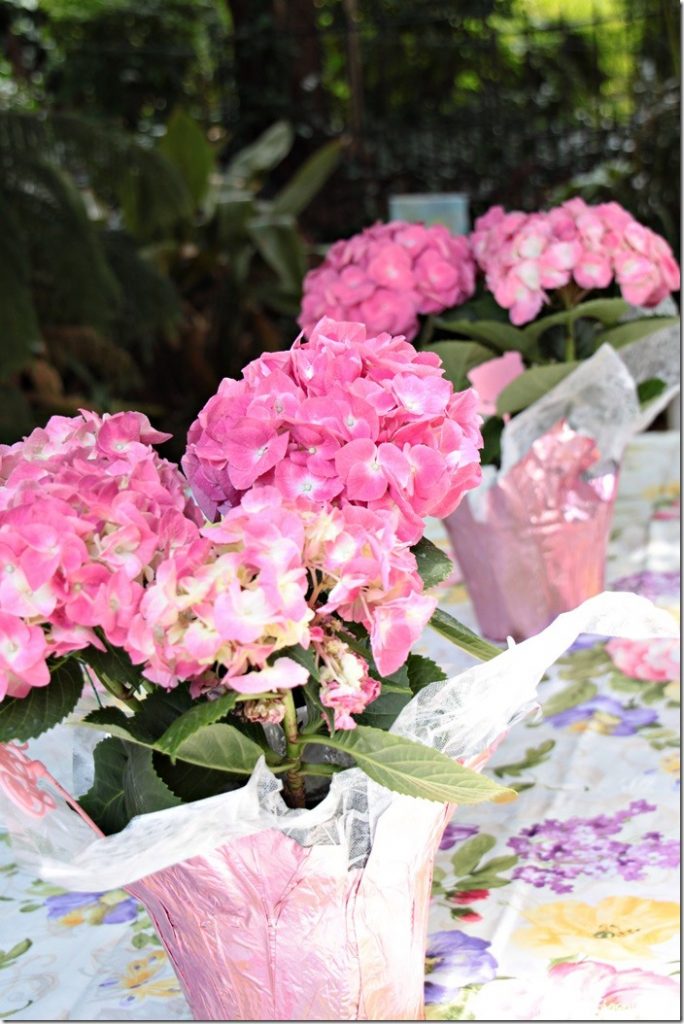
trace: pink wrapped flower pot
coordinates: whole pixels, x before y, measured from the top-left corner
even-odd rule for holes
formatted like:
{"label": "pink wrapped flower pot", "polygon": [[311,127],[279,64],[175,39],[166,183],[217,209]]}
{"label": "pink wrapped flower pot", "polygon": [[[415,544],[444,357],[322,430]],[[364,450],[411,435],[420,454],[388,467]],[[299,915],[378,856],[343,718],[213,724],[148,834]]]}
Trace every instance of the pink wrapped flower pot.
{"label": "pink wrapped flower pot", "polygon": [[[232,816],[253,819],[233,827],[239,834],[218,846],[199,837],[202,853],[176,861],[174,852],[164,852],[169,865],[126,884],[127,891],[144,905],[166,951],[196,1020],[424,1020],[424,965],[434,856],[454,806],[394,795],[379,816],[369,850],[367,810],[378,799],[357,776],[352,801],[342,828],[350,834],[341,842],[330,841],[339,829],[323,816],[323,824],[296,828],[317,812],[289,813],[287,823],[273,815],[277,795],[265,767],[255,772],[254,803],[242,802]],[[139,817],[139,837],[105,836],[40,761],[30,759],[23,746],[0,744],[0,805],[10,809],[9,823],[19,847],[26,836],[42,853],[55,853],[54,841],[80,844],[95,832],[94,858],[75,856],[73,867],[61,865],[68,875],[97,869],[106,845],[114,843],[112,862],[99,865],[104,881],[113,868],[118,880],[140,873],[160,853],[141,849],[141,841],[167,846],[166,837],[186,830],[190,850],[197,847],[198,835],[182,816],[172,822],[169,810]],[[481,769],[498,743],[494,741],[481,753],[467,758],[470,768]],[[225,797],[204,802],[207,817],[215,814]],[[263,827],[270,820],[281,827]]]}
{"label": "pink wrapped flower pot", "polygon": [[562,421],[533,443],[527,454],[484,493],[476,496],[478,503],[465,499],[445,523],[482,632],[491,640],[525,639],[545,628],[558,615],[573,608],[604,589],[606,554],[618,482],[616,470],[591,477],[591,470],[600,456],[593,439],[576,433]]}
{"label": "pink wrapped flower pot", "polygon": [[204,856],[195,857],[150,876],[127,888],[143,903],[167,951],[196,1020],[423,1020],[424,961],[433,858],[449,814],[447,808],[433,804],[423,828],[410,828],[396,815],[382,826],[365,867],[348,870],[344,849],[333,846],[303,847],[283,833],[271,829],[231,842]]}

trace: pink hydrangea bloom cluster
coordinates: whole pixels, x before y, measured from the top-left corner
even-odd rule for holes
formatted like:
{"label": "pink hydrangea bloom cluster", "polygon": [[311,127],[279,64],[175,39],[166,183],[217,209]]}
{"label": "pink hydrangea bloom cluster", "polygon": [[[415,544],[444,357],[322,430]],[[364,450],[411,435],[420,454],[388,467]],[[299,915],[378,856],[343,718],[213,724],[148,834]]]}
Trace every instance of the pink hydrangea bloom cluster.
{"label": "pink hydrangea bloom cluster", "polygon": [[386,334],[368,338],[364,325],[323,319],[312,331],[308,341],[299,338],[290,351],[266,354],[247,366],[240,381],[225,378],[190,429],[183,466],[198,502],[209,518],[237,504],[244,493],[257,484],[274,485],[288,501],[306,497],[320,504],[350,504],[374,510],[398,510],[398,538],[414,543],[423,535],[425,515],[445,516],[457,506],[464,492],[480,482],[478,398],[472,390],[454,394],[435,353],[417,352],[406,340]]}
{"label": "pink hydrangea bloom cluster", "polygon": [[322,317],[365,323],[371,335],[386,332],[403,335],[410,340],[418,333],[420,314],[438,313],[463,302],[474,293],[476,268],[467,237],[454,235],[443,225],[427,226],[398,221],[378,223],[349,239],[339,241],[330,247],[323,263],[306,276],[299,324],[307,335]]}
{"label": "pink hydrangea bloom cluster", "polygon": [[653,231],[642,225],[616,202],[591,205],[576,197],[548,211],[528,214],[519,211],[507,212],[497,205],[477,220],[470,238],[475,257],[498,304],[508,310],[512,324],[521,325],[534,319],[548,300],[548,291],[566,286],[572,281],[583,290],[606,288],[615,279],[625,300],[635,306],[653,307],[681,285],[679,267],[667,242]]}
{"label": "pink hydrangea bloom cluster", "polygon": [[[249,519],[243,514],[241,539],[226,547],[201,536],[202,515],[186,493],[187,484],[177,468],[161,459],[150,445],[169,436],[153,430],[145,417],[134,412],[101,417],[85,412],[74,420],[56,417],[22,442],[0,450],[0,665],[0,696],[25,696],[31,687],[46,685],[51,677],[46,659],[92,646],[103,649],[96,626],[112,646],[126,651],[148,679],[168,688],[207,671],[216,664],[225,666],[234,688],[247,692],[303,682],[307,673],[293,662],[264,667],[268,656],[282,647],[308,639],[307,626],[313,615],[305,600],[307,582],[300,551],[290,545],[276,521],[268,537],[251,536]],[[277,564],[273,561],[274,545],[281,554]]]}
{"label": "pink hydrangea bloom cluster", "polygon": [[126,652],[148,680],[168,688],[192,679],[195,694],[220,687],[256,695],[306,684],[309,672],[288,656],[274,657],[280,650],[298,644],[313,648],[321,667],[321,701],[334,711],[336,728],[353,728],[353,718],[380,692],[364,661],[343,642],[341,620],[362,623],[369,631],[374,658],[381,672],[388,675],[399,667],[434,609],[435,601],[425,596],[409,542],[397,540],[398,510],[324,506],[304,499],[289,502],[276,487],[254,487],[217,524],[203,524],[199,511],[188,499],[181,473],[158,456],[150,444],[165,439],[137,412],[101,417],[87,412],[73,419],[57,417],[16,445],[0,449],[0,695],[25,697],[32,687],[46,685],[51,677],[47,659],[93,646],[102,649],[99,630],[109,644]]}
{"label": "pink hydrangea bloom cluster", "polygon": [[149,446],[168,437],[152,429],[146,417],[132,412],[102,418],[87,412],[76,418],[53,417],[44,429],[36,429],[26,440],[0,450],[0,695],[24,696],[30,687],[46,685],[50,680],[46,657],[101,644],[93,630],[99,624],[112,643],[119,644],[127,635],[132,617],[142,597],[144,576],[157,557],[187,542],[188,531],[198,530],[180,473]]}

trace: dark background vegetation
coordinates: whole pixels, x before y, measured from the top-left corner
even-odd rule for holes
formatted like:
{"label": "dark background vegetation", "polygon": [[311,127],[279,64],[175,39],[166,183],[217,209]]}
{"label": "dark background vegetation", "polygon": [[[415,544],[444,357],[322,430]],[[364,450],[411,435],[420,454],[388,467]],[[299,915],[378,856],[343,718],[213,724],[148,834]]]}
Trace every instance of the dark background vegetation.
{"label": "dark background vegetation", "polygon": [[579,193],[592,202],[614,197],[679,249],[679,6],[676,0],[97,0],[0,0],[0,441],[12,441],[55,412],[71,416],[80,406],[107,411],[139,407],[176,436],[167,453],[178,455],[189,423],[223,375],[234,375],[261,351],[288,346],[294,338],[302,275],[327,244],[387,215],[387,198],[396,192],[468,192],[473,218],[494,202],[528,210]]}

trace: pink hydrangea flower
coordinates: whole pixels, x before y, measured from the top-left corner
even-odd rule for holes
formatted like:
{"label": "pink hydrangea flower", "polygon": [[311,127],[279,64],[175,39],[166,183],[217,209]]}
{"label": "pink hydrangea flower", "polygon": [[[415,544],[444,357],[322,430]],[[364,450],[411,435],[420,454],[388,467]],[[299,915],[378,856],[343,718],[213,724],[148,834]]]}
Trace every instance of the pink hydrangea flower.
{"label": "pink hydrangea flower", "polygon": [[678,679],[680,675],[680,649],[678,640],[666,638],[654,639],[645,641],[615,638],[606,643],[606,650],[616,667],[627,676],[639,680],[655,682],[667,682]]}
{"label": "pink hydrangea flower", "polygon": [[398,221],[378,223],[348,240],[342,240],[331,246],[322,264],[306,276],[299,323],[307,336],[322,317],[363,322],[371,336],[385,332],[412,340],[419,330],[419,315],[437,313],[467,300],[475,290],[475,265],[468,241],[464,236],[456,236],[440,225],[430,227]]}
{"label": "pink hydrangea flower", "polygon": [[580,198],[574,198],[549,211],[526,214],[518,211],[507,213],[500,207],[494,207],[477,220],[471,238],[472,251],[498,304],[509,311],[511,322],[519,326],[533,320],[549,300],[549,291],[563,287],[573,281],[584,290],[605,288],[615,279],[625,300],[634,305],[652,307],[681,285],[679,268],[666,241],[639,223],[616,202],[590,206]]}
{"label": "pink hydrangea flower", "polygon": [[[215,459],[225,444],[249,486],[215,524],[204,522],[178,470],[160,458],[148,442],[163,439],[143,417],[127,413],[109,417],[85,413],[68,421],[59,417],[18,444],[0,449],[0,697],[21,697],[49,683],[51,658],[94,646],[103,649],[103,640],[126,653],[147,680],[169,689],[188,680],[195,697],[208,691],[274,695],[308,683],[308,671],[282,651],[296,645],[311,649],[320,666],[323,704],[334,711],[335,728],[353,729],[356,716],[380,693],[380,684],[344,640],[344,623],[362,623],[369,632],[374,660],[383,675],[399,667],[434,608],[434,599],[425,596],[401,510],[388,492],[402,486],[417,503],[427,501],[426,469],[450,483],[447,461],[455,451],[438,452],[444,441],[438,429],[455,399],[433,360],[420,358],[407,343],[381,338],[379,355],[366,367],[363,328],[327,325],[331,353],[326,344],[301,346],[301,359],[290,366],[281,353],[249,368],[242,386],[225,382],[241,414],[242,432],[225,421],[233,411],[231,400],[219,395],[220,423],[205,414],[208,454]],[[352,455],[362,445],[371,482],[361,474],[358,502],[321,500],[318,491],[294,488],[276,472],[284,464],[324,489],[333,481],[332,497],[345,487],[350,460],[335,464],[345,449]],[[453,421],[460,442],[458,456],[469,465],[468,444],[476,458],[476,418],[456,405]],[[400,445],[388,440],[399,428],[406,428]],[[374,478],[376,456],[383,473],[380,488]],[[394,363],[407,371],[402,377],[392,374]],[[233,463],[218,466],[229,475]],[[271,373],[277,385],[269,395]],[[281,455],[275,464],[269,448]]]}
{"label": "pink hydrangea flower", "polygon": [[310,333],[309,339],[298,339],[289,352],[266,354],[245,368],[242,381],[224,380],[189,430],[187,451],[182,464],[198,501],[210,519],[236,505],[252,486],[274,485],[287,500],[307,499],[342,506],[348,503],[374,509],[398,509],[398,537],[415,543],[422,535],[425,515],[446,515],[456,507],[464,492],[480,482],[479,449],[481,442],[476,395],[470,391],[454,394],[435,353],[419,353],[403,339],[384,334],[371,338],[362,324],[323,320]]}
{"label": "pink hydrangea flower", "polygon": [[[153,430],[146,416],[131,412],[101,417],[87,411],[74,418],[55,417],[18,444],[0,447],[0,611],[5,636],[4,691],[16,696],[25,696],[31,687],[49,683],[47,658],[102,644],[93,630],[98,626],[112,645],[125,645],[149,576],[172,549],[173,521],[179,521],[197,533],[199,518],[179,471],[158,456],[150,445],[169,436]],[[11,646],[20,643],[23,654],[10,657]]]}
{"label": "pink hydrangea flower", "polygon": [[0,611],[0,700],[7,695],[14,697],[25,697],[32,687],[41,687],[48,684],[50,677],[46,662],[47,650],[44,633],[39,627],[28,625],[20,619]]}

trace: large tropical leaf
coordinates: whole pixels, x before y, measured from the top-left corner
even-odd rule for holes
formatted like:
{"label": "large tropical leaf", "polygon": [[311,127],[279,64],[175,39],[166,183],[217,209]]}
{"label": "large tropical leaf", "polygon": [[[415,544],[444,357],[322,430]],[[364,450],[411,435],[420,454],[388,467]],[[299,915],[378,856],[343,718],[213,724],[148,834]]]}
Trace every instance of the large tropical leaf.
{"label": "large tropical leaf", "polygon": [[159,148],[162,153],[179,171],[195,204],[199,205],[208,190],[210,176],[215,166],[215,158],[213,150],[201,128],[186,111],[177,108],[172,112],[166,127],[166,132],[159,143]]}
{"label": "large tropical leaf", "polygon": [[342,151],[342,143],[337,139],[320,148],[307,160],[275,198],[272,203],[272,209],[275,214],[284,214],[296,216],[302,212],[324,185],[340,163]]}
{"label": "large tropical leaf", "polygon": [[248,226],[248,232],[263,259],[276,273],[284,289],[293,293],[299,293],[306,268],[306,253],[293,218],[285,215],[275,216],[265,214],[252,219]]}
{"label": "large tropical leaf", "polygon": [[289,152],[294,140],[294,133],[291,125],[284,121],[278,121],[268,128],[255,142],[241,150],[227,167],[224,177],[227,183],[238,189],[249,189],[258,188],[262,175],[277,166]]}

